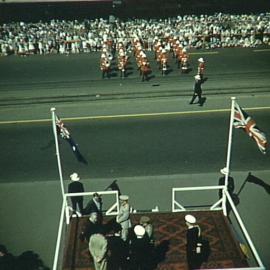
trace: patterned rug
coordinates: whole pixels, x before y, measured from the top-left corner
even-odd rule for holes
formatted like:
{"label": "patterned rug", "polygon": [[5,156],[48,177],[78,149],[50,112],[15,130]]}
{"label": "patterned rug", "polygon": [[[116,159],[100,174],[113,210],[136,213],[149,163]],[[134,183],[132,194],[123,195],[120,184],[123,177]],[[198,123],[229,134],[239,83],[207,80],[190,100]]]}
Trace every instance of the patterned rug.
{"label": "patterned rug", "polygon": [[[222,211],[191,212],[197,219],[202,231],[202,236],[208,240],[210,247],[210,254],[207,261],[202,264],[201,269],[219,269],[239,267],[247,267],[248,265],[239,247],[239,245],[235,240],[228,222],[223,216]],[[146,215],[150,217],[154,228],[155,244],[155,249],[158,256],[157,266],[153,269],[162,270],[187,270],[185,245],[186,241],[186,227],[184,219],[185,214],[181,213],[147,213]],[[63,267],[64,270],[94,270],[93,262],[89,252],[87,243],[80,240],[79,235],[87,220],[87,216],[82,218],[73,218],[69,226],[69,235],[65,252]],[[137,224],[142,214],[132,214],[131,219],[133,224]],[[112,218],[105,218],[104,221],[106,222]]]}

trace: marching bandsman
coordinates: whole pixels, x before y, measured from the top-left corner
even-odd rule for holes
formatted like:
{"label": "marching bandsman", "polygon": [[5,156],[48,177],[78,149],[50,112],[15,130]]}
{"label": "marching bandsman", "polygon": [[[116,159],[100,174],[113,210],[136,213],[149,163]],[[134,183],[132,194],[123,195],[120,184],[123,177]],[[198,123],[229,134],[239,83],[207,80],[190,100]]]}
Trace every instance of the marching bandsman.
{"label": "marching bandsman", "polygon": [[142,82],[146,80],[148,80],[148,74],[151,73],[151,70],[149,62],[146,60],[145,59],[142,63],[141,68]]}
{"label": "marching bandsman", "polygon": [[107,78],[110,78],[110,65],[111,65],[109,60],[107,56],[103,53],[101,56],[100,68],[102,72],[102,78],[105,78],[105,74],[106,74]]}
{"label": "marching bandsman", "polygon": [[181,72],[183,73],[187,73],[189,64],[188,59],[189,57],[187,52],[185,48],[184,47],[182,51],[181,66]]}
{"label": "marching bandsman", "polygon": [[118,68],[120,72],[120,77],[123,78],[124,78],[126,74],[125,73],[126,69],[127,61],[128,58],[125,56],[119,56],[118,59]]}
{"label": "marching bandsman", "polygon": [[176,51],[176,59],[178,70],[180,67],[182,62],[183,52],[183,46],[180,44],[179,44]]}
{"label": "marching bandsman", "polygon": [[205,62],[203,58],[199,58],[198,61],[198,68],[197,75],[199,75],[201,79],[202,81],[203,79],[205,68]]}
{"label": "marching bandsman", "polygon": [[168,58],[165,48],[164,50],[163,48],[161,58],[161,62],[160,62],[161,64],[161,68],[163,77],[165,75],[166,75],[167,68],[168,64]]}

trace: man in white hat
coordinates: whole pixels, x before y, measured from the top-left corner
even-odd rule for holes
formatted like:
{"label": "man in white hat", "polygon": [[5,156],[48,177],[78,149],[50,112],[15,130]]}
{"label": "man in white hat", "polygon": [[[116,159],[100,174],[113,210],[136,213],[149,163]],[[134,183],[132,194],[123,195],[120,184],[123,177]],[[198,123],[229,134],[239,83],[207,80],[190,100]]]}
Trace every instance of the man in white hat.
{"label": "man in white hat", "polygon": [[[234,186],[234,181],[233,177],[229,176],[228,177],[228,184],[227,189],[230,195],[232,196],[232,195],[234,191],[235,185]],[[227,168],[225,167],[220,170],[220,172],[223,176],[219,178],[219,183],[217,184],[221,185],[225,185],[225,178],[228,173],[229,173]],[[223,190],[219,189],[219,200],[222,196],[222,191]]]}
{"label": "man in white hat", "polygon": [[194,89],[194,92],[191,100],[189,104],[193,104],[194,100],[195,102],[196,97],[198,97],[198,102],[200,106],[204,105],[202,103],[202,91],[201,87],[202,81],[200,76],[199,75],[195,75],[197,76],[194,76],[195,81],[193,91]]}
{"label": "man in white hat", "polygon": [[116,222],[120,224],[122,228],[121,236],[124,241],[126,241],[128,236],[128,230],[131,226],[130,215],[130,207],[128,201],[129,197],[126,195],[121,195],[120,197],[119,195],[120,203],[120,207],[119,212],[116,218]]}
{"label": "man in white hat", "polygon": [[192,215],[189,214],[185,216],[185,220],[188,230],[187,228],[186,237],[186,251],[188,267],[189,270],[195,269],[199,269],[201,264],[202,263],[200,254],[197,249],[199,241],[199,238],[201,234],[200,226],[196,225],[196,218]]}
{"label": "man in white hat", "polygon": [[[68,193],[79,193],[84,192],[84,187],[82,183],[78,181],[80,180],[80,178],[78,174],[78,173],[75,172],[70,175],[71,182],[68,186]],[[72,204],[73,214],[80,216],[83,214],[83,196],[72,196],[71,199]],[[78,205],[79,211],[78,213],[77,209],[77,205]]]}

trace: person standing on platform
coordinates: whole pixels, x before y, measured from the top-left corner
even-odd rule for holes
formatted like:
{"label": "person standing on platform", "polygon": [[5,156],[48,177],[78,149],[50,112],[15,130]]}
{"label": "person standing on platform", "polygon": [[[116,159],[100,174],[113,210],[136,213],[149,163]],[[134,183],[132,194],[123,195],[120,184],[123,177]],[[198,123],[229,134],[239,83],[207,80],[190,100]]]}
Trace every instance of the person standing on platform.
{"label": "person standing on platform", "polygon": [[142,216],[140,219],[140,225],[144,227],[146,234],[149,239],[149,243],[153,246],[154,246],[154,235],[153,224],[152,226],[151,221],[149,217],[147,216]]}
{"label": "person standing on platform", "polygon": [[98,217],[98,223],[101,224],[102,224],[103,220],[102,207],[102,197],[98,193],[94,193],[92,198],[87,205],[84,210],[84,214],[87,215],[92,213],[93,212],[97,213]]}
{"label": "person standing on platform", "polygon": [[[80,178],[78,174],[75,172],[69,176],[72,182],[68,185],[68,193],[79,193],[84,192],[84,187],[82,183],[78,181],[80,180]],[[71,199],[72,204],[73,214],[80,216],[83,214],[83,196],[72,196]],[[77,205],[79,209],[79,211],[77,211]]]}
{"label": "person standing on platform", "polygon": [[188,230],[187,228],[186,237],[186,253],[188,266],[188,270],[199,269],[202,263],[200,246],[199,239],[201,235],[201,231],[200,227],[196,224],[196,218],[192,215],[186,215],[185,218],[186,223]]}
{"label": "person standing on platform", "polygon": [[134,231],[135,237],[131,238],[130,243],[130,269],[133,270],[150,270],[150,260],[152,257],[152,255],[148,236],[146,234],[145,229],[142,225],[137,225],[134,227]]}
{"label": "person standing on platform", "polygon": [[110,252],[110,256],[108,260],[109,269],[112,270],[124,270],[128,269],[127,262],[128,255],[128,251],[129,251],[127,242],[123,241],[121,237],[121,233],[122,229],[121,225],[119,223],[115,223],[113,227],[113,235],[108,236],[108,244]]}
{"label": "person standing on platform", "polygon": [[106,238],[101,234],[94,234],[90,237],[89,246],[89,250],[91,255],[92,255],[95,267],[95,270],[107,270],[108,264],[107,260],[108,246],[108,242]]}
{"label": "person standing on platform", "polygon": [[[234,180],[233,177],[229,176],[228,177],[228,184],[227,188],[228,192],[232,198],[232,196],[235,188]],[[225,181],[226,175],[228,172],[227,168],[224,168],[220,170],[220,172],[223,176],[219,178],[218,186],[219,185],[225,185]],[[222,189],[219,189],[219,199],[223,198],[222,197]]]}
{"label": "person standing on platform", "polygon": [[197,76],[194,76],[195,80],[194,87],[194,91],[191,101],[190,100],[189,104],[193,104],[194,100],[195,102],[196,97],[198,97],[198,102],[201,107],[202,105],[202,91],[201,87],[202,81],[200,76],[199,75],[195,75]]}
{"label": "person standing on platform", "polygon": [[116,222],[120,224],[122,228],[121,236],[124,241],[126,241],[128,236],[128,231],[131,226],[130,215],[130,207],[128,201],[129,197],[126,195],[121,195],[120,197],[119,195],[120,203],[120,207],[119,212],[116,218]]}
{"label": "person standing on platform", "polygon": [[96,212],[92,212],[90,215],[89,219],[86,223],[83,229],[80,234],[80,238],[83,242],[85,239],[88,243],[90,238],[93,234],[101,233],[99,234],[104,234],[104,229],[103,225],[98,223],[98,215]]}

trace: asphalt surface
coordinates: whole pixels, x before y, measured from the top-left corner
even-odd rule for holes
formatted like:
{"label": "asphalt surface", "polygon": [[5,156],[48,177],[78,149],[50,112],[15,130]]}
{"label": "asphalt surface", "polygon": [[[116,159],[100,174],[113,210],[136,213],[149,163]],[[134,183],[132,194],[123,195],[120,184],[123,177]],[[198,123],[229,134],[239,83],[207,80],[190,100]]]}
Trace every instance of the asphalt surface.
{"label": "asphalt surface", "polygon": [[207,83],[202,87],[207,91],[207,95],[224,94],[264,93],[269,91],[270,77],[270,63],[269,59],[270,53],[269,49],[256,49],[223,49],[212,51],[192,51],[190,55],[191,71],[187,74],[181,74],[177,67],[174,59],[170,56],[168,75],[163,77],[158,69],[151,52],[147,52],[153,72],[149,81],[141,83],[132,54],[130,54],[130,64],[127,71],[128,76],[125,80],[120,79],[114,65],[111,79],[102,80],[99,68],[99,61],[100,53],[73,55],[66,56],[60,55],[20,57],[13,56],[1,58],[0,65],[0,90],[1,96],[0,105],[15,105],[23,104],[28,105],[35,104],[71,102],[120,99],[154,97],[185,96],[189,95],[193,85],[193,77],[196,73],[198,58],[202,56],[206,59],[206,71]]}
{"label": "asphalt surface", "polygon": [[[159,175],[203,173],[210,173],[218,171],[226,162],[229,122],[230,112],[217,112],[213,112],[148,116],[132,117],[121,117],[113,119],[91,119],[66,121],[66,125],[88,164],[78,162],[67,141],[59,137],[60,149],[64,178],[68,179],[69,174],[73,171],[79,171],[83,178],[104,178],[127,177]],[[0,162],[2,166],[0,173],[1,182],[54,181],[58,175],[53,134],[50,121],[42,123],[25,123],[2,125],[1,130],[2,152],[6,154],[0,156]],[[241,130],[234,130],[232,153],[232,170],[236,171],[261,170],[269,170],[269,155],[263,155],[258,149],[256,143]],[[253,117],[266,133],[270,135],[270,107],[268,110],[250,111]]]}
{"label": "asphalt surface", "polygon": [[[130,195],[132,205],[139,210],[151,209],[158,205],[161,211],[170,211],[171,203],[171,187],[207,185],[215,185],[220,176],[219,169],[225,165],[230,103],[230,96],[236,96],[239,103],[256,121],[259,126],[266,134],[270,134],[269,111],[270,50],[255,51],[251,49],[214,50],[214,54],[205,54],[201,51],[194,51],[191,57],[192,71],[186,75],[180,74],[173,62],[171,64],[172,71],[165,77],[160,76],[151,58],[154,76],[147,82],[140,82],[139,77],[134,65],[130,66],[129,76],[124,81],[115,76],[108,80],[101,80],[98,65],[99,54],[89,55],[54,56],[6,57],[0,59],[0,132],[1,144],[0,197],[1,209],[0,239],[16,256],[27,249],[36,251],[48,266],[52,266],[61,202],[60,188],[50,119],[50,107],[56,107],[57,114],[65,120],[89,165],[78,163],[65,140],[60,143],[64,177],[66,180],[71,171],[79,171],[87,190],[102,190],[117,178],[122,192]],[[269,233],[269,192],[261,186],[250,183],[241,191],[240,202],[237,208],[267,269],[270,269],[269,246],[269,238],[264,236]],[[260,153],[255,143],[245,134],[239,130],[234,130],[231,167],[236,185],[236,191],[240,189],[249,171],[261,179],[267,188],[270,183],[269,157]],[[208,79],[203,86],[203,92],[207,99],[203,107],[188,105],[191,95],[197,58],[203,56],[207,62],[206,75]],[[196,194],[190,194],[190,199],[196,199]]]}

